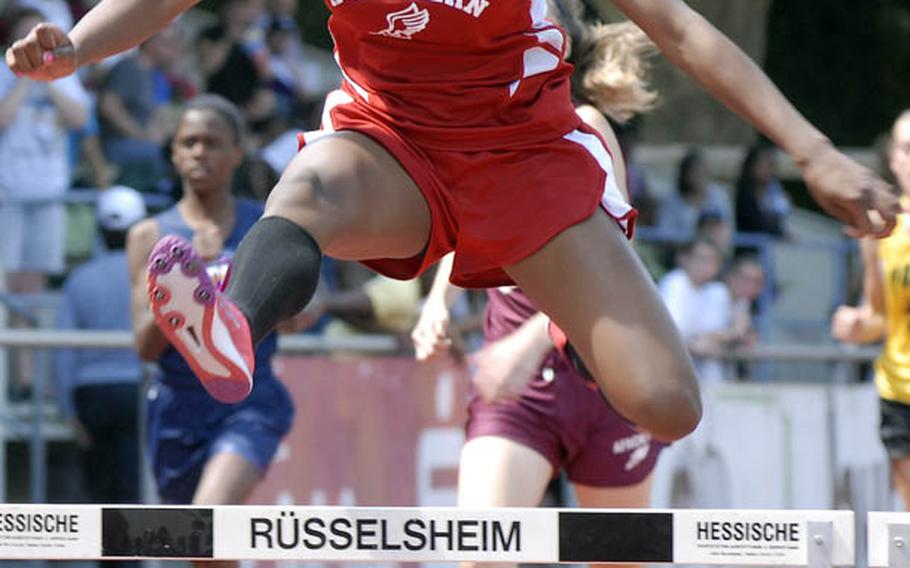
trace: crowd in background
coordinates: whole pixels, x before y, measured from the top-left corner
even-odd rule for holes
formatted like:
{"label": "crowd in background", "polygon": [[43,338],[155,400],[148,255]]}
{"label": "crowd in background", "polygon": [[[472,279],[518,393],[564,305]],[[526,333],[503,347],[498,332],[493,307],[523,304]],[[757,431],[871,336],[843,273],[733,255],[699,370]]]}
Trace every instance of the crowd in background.
{"label": "crowd in background", "polygon": [[[15,298],[38,294],[66,296],[65,277],[107,248],[100,237],[105,221],[94,216],[95,196],[117,186],[139,191],[150,214],[164,209],[180,198],[180,189],[169,154],[169,143],[181,105],[203,92],[221,95],[242,110],[248,133],[244,160],[233,180],[234,195],[263,200],[297,150],[297,132],[318,128],[323,97],[339,85],[340,76],[330,53],[306,44],[298,26],[296,0],[225,0],[215,12],[195,9],[135,50],[83,69],[77,76],[45,85],[14,76],[4,65],[0,68],[0,259],[7,306],[19,306]],[[713,179],[701,150],[692,147],[677,163],[675,178],[664,191],[655,191],[648,170],[635,160],[634,127],[620,130],[629,166],[629,194],[639,210],[638,226],[653,228],[662,239],[659,246],[639,246],[642,256],[706,381],[735,378],[737,371],[717,357],[724,350],[749,348],[759,339],[752,321],[758,299],[775,285],[754,249],[734,242],[736,233],[759,233],[774,239],[789,239],[792,202],[777,176],[774,147],[760,144],[744,149],[739,176],[726,186]],[[416,319],[427,282],[397,282],[371,273],[357,264],[330,260],[324,269],[322,285],[306,315],[312,324],[307,333],[338,335],[357,333],[394,333],[404,338]],[[68,30],[92,2],[76,0],[19,0],[7,3],[0,17],[0,33],[7,44],[24,34],[36,21],[49,20]],[[483,297],[469,294],[457,310],[469,346]],[[10,368],[27,393],[30,363],[23,357]],[[13,310],[8,325],[36,325],[26,309]],[[58,318],[58,325],[73,327],[77,323]]]}
{"label": "crowd in background", "polygon": [[[296,0],[225,0],[216,13],[195,9],[135,50],[81,70],[77,77],[42,85],[0,69],[0,221],[3,280],[7,297],[57,291],[66,275],[105,247],[97,236],[98,222],[78,197],[124,185],[141,193],[152,214],[179,200],[180,187],[170,161],[168,144],[180,106],[202,92],[222,95],[243,111],[248,132],[245,157],[233,181],[235,195],[263,200],[297,149],[297,132],[318,128],[323,97],[338,85],[340,77],[330,53],[305,44],[297,24]],[[758,145],[745,150],[740,175],[731,188],[713,181],[702,153],[693,147],[679,161],[673,187],[657,196],[649,182],[649,172],[634,160],[634,130],[620,131],[628,154],[630,196],[640,210],[639,226],[654,226],[667,242],[642,254],[696,359],[706,359],[706,377],[728,376],[730,369],[711,356],[725,349],[749,347],[757,338],[750,320],[758,298],[770,283],[752,249],[733,246],[736,230],[787,239],[790,199],[776,176],[774,148]],[[314,324],[309,333],[339,334],[384,332],[404,335],[414,322],[426,285],[418,281],[401,283],[377,276],[354,263],[327,262],[320,289],[308,313]],[[5,5],[0,32],[8,45],[38,21],[47,19],[68,30],[90,3],[77,0],[19,0]],[[482,296],[471,296],[459,309],[469,322],[477,320]],[[28,375],[29,363],[24,361],[13,367],[13,375]],[[13,316],[10,325],[28,325]]]}

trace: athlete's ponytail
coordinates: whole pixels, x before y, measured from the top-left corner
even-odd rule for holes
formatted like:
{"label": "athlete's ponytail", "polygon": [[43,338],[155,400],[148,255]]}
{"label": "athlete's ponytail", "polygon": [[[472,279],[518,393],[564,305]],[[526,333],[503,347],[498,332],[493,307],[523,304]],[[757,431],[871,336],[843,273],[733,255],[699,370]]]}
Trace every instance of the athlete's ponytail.
{"label": "athlete's ponytail", "polygon": [[590,104],[615,121],[624,122],[636,114],[652,108],[657,100],[657,93],[649,88],[646,76],[648,68],[646,58],[656,51],[653,44],[640,28],[630,22],[608,24],[587,22],[582,15],[583,8],[579,0],[549,0],[549,17],[565,29],[570,38],[570,53],[567,60],[577,66],[571,82],[573,95],[577,102]]}

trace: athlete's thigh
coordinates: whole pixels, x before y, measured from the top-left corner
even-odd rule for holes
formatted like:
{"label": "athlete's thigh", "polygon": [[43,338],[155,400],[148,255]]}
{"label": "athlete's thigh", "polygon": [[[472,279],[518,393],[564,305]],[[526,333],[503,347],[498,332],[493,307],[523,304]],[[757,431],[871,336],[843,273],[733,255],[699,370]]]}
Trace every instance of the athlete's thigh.
{"label": "athlete's thigh", "polygon": [[903,457],[891,458],[892,477],[895,487],[898,491],[907,510],[910,510],[910,456],[901,456]]}
{"label": "athlete's thigh", "polygon": [[254,463],[240,453],[230,452],[220,452],[214,454],[206,463],[193,497],[193,505],[240,504],[246,499],[261,476],[261,472]]}
{"label": "athlete's thigh", "polygon": [[[650,508],[651,498],[652,475],[649,474],[645,479],[633,485],[618,487],[597,487],[575,484],[574,487],[580,508]],[[614,566],[628,568],[635,565],[624,564],[620,565],[602,564],[593,564],[592,567],[608,568]]]}
{"label": "athlete's thigh", "polygon": [[579,505],[583,508],[650,508],[652,480],[653,475],[649,474],[645,479],[632,485],[616,487],[597,487],[575,483],[574,486]]}
{"label": "athlete's thigh", "polygon": [[462,507],[535,507],[539,505],[545,490],[553,474],[553,466],[543,455],[520,443],[498,436],[481,436],[468,441],[462,450],[458,483],[458,504]]}
{"label": "athlete's thigh", "polygon": [[358,260],[373,258],[406,258],[419,254],[428,239],[430,228],[430,212],[422,193],[398,161],[382,146],[368,137],[351,131],[327,135],[306,145],[292,161],[268,199],[264,215],[285,217],[306,228],[315,238],[325,252],[336,258]]}
{"label": "athlete's thigh", "polygon": [[691,430],[697,420],[698,388],[685,347],[648,274],[614,221],[600,209],[590,218],[561,232],[535,253],[505,270],[541,310],[550,316],[566,333],[594,375],[605,395],[623,416],[648,429],[659,438],[675,439]]}

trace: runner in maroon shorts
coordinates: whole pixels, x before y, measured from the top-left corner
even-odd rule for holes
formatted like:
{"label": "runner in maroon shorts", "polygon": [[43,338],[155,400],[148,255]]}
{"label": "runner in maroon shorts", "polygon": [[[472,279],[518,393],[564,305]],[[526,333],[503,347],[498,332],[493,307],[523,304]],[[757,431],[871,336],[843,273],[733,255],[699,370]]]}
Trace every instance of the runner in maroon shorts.
{"label": "runner in maroon shorts", "polygon": [[[389,276],[412,277],[450,251],[457,252],[452,281],[465,286],[518,285],[565,331],[610,403],[623,415],[661,440],[675,440],[694,430],[702,414],[697,381],[683,343],[646,272],[624,237],[631,228],[632,209],[615,199],[608,154],[599,136],[576,115],[569,90],[572,67],[561,59],[567,45],[562,31],[548,22],[545,0],[326,0],[337,59],[345,77],[343,88],[352,101],[333,110],[334,131],[298,153],[270,195],[263,218],[249,231],[236,252],[228,288],[222,291],[193,269],[198,255],[168,240],[152,251],[148,292],[157,321],[212,395],[227,403],[241,400],[252,390],[253,347],[280,322],[303,309],[315,293],[323,253],[342,259],[361,260]],[[612,0],[647,33],[662,52],[791,155],[800,166],[812,195],[825,209],[850,225],[854,235],[885,235],[893,229],[898,204],[885,182],[841,153],[787,101],[759,68],[722,34],[680,0]],[[7,50],[6,61],[15,73],[42,81],[73,73],[77,67],[130,48],[159,31],[198,0],[100,0],[68,34],[50,24],[41,24]],[[157,276],[170,273],[172,289],[163,289]]]}
{"label": "runner in maroon shorts", "polygon": [[[547,332],[548,320],[517,287],[504,287],[489,290],[484,320],[485,346],[472,358],[474,391],[468,408],[467,437],[459,469],[458,504],[465,507],[538,506],[549,481],[563,469],[573,483],[581,507],[649,507],[651,477],[661,446],[618,414],[602,397],[595,383],[555,348]],[[569,33],[571,49],[568,55],[582,53],[573,82],[573,98],[579,103],[578,112],[597,128],[612,155],[616,188],[625,195],[625,169],[617,140],[603,114],[622,120],[649,107],[655,98],[645,85],[643,55],[651,46],[640,29],[630,23],[605,25],[583,22],[578,0],[550,0],[550,12]],[[418,323],[412,334],[418,359],[426,359],[447,350],[448,310],[459,289],[449,284],[453,257],[445,256],[440,266]]]}
{"label": "runner in maroon shorts", "polygon": [[[469,404],[466,437],[459,468],[458,503],[462,507],[538,506],[549,481],[562,470],[574,485],[580,506],[588,508],[648,507],[650,503],[651,474],[662,446],[618,414],[604,399],[594,383],[553,347],[546,329],[547,320],[517,288],[489,289],[484,321],[485,346],[472,357],[474,390]],[[438,327],[441,310],[431,302],[443,301],[448,285],[440,276],[414,335],[428,337],[420,327]],[[442,335],[434,344],[415,341],[420,358],[434,356],[446,342]],[[449,267],[448,256],[440,271],[443,276]]]}

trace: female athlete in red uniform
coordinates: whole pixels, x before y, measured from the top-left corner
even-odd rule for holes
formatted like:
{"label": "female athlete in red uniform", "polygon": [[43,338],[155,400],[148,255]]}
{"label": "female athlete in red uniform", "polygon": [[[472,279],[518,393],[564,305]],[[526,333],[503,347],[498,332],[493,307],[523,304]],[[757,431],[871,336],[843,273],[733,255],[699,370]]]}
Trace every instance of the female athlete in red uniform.
{"label": "female athlete in red uniform", "polygon": [[[171,291],[158,287],[158,274],[181,268],[182,247],[157,246],[150,260],[150,291],[154,313],[211,394],[224,401],[241,400],[251,389],[253,345],[281,320],[305,307],[316,286],[322,253],[345,259],[368,260],[368,265],[390,276],[412,277],[453,249],[456,253],[452,282],[469,286],[517,285],[568,334],[607,398],[620,413],[660,439],[677,439],[695,428],[701,413],[696,380],[686,350],[648,277],[625,239],[635,214],[617,192],[609,156],[598,135],[576,115],[569,93],[571,66],[563,62],[564,34],[547,20],[545,0],[328,0],[331,30],[348,100],[331,111],[331,131],[299,152],[270,196],[264,216],[236,251],[231,281],[226,293],[207,294],[211,284],[189,275]],[[856,234],[886,234],[892,229],[898,202],[880,179],[842,154],[789,104],[753,62],[681,0],[612,0],[647,33],[664,54],[789,153],[801,167],[812,194],[824,208],[850,225]],[[101,0],[68,35],[50,24],[41,24],[7,51],[6,60],[14,71],[42,81],[66,75],[80,66],[134,46],[164,27],[197,0]]]}
{"label": "female athlete in red uniform", "polygon": [[[465,443],[459,465],[458,504],[464,507],[533,507],[539,504],[549,481],[563,469],[573,485],[580,505],[587,508],[649,507],[652,473],[662,446],[637,429],[606,404],[595,386],[555,350],[547,331],[547,320],[518,288],[505,287],[489,290],[484,319],[485,346],[472,357],[474,391],[469,404]],[[603,25],[585,22],[580,16],[582,9],[579,0],[549,0],[551,16],[567,31],[570,42],[568,60],[576,62],[572,93],[579,106],[578,112],[601,133],[614,159],[616,184],[622,191],[626,186],[624,161],[613,131],[600,111],[620,120],[647,108],[655,97],[643,81],[643,53],[650,45],[642,31],[630,23]],[[459,290],[449,283],[453,257],[450,253],[441,262],[432,287],[412,336],[418,359],[426,359],[447,351],[449,308]]]}

